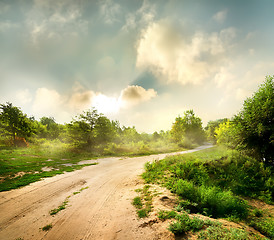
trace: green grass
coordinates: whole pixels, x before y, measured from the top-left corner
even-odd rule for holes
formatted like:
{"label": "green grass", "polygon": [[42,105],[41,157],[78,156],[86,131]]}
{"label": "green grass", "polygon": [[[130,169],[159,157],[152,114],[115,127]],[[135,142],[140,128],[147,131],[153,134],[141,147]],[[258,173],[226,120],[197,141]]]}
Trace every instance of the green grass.
{"label": "green grass", "polygon": [[[179,212],[197,213],[216,218],[225,218],[230,221],[238,222],[242,221],[256,229],[266,236],[273,238],[273,217],[268,217],[259,209],[252,209],[243,198],[263,200],[268,203],[273,203],[273,190],[274,180],[273,169],[265,166],[261,163],[249,157],[242,155],[236,151],[231,151],[218,147],[193,153],[169,157],[165,159],[144,164],[146,171],[141,175],[147,183],[157,183],[163,185],[179,196],[182,199],[176,209]],[[187,228],[184,231],[184,225],[177,220],[170,228],[174,232],[184,232]],[[160,218],[167,218],[170,217],[163,212]]]}
{"label": "green grass", "polygon": [[63,151],[59,150],[55,150],[50,148],[46,149],[44,148],[42,149],[37,147],[23,148],[6,147],[6,148],[0,150],[0,191],[6,191],[24,186],[37,181],[41,180],[41,178],[50,177],[67,172],[69,172],[80,169],[86,166],[93,165],[97,163],[78,165],[76,164],[82,160],[90,159],[84,154],[77,154],[68,150],[65,144]]}
{"label": "green grass", "polygon": [[198,239],[201,240],[215,240],[219,239],[226,240],[261,240],[265,239],[266,240],[267,239],[251,232],[246,231],[242,229],[232,228],[228,229],[224,227],[221,225],[213,225],[208,227],[207,227],[205,231],[201,231],[198,235]]}
{"label": "green grass", "polygon": [[68,203],[70,196],[68,196],[63,203],[59,206],[58,207],[58,208],[53,209],[50,211],[50,215],[54,215],[58,213],[60,211],[65,209],[68,204]]}
{"label": "green grass", "polygon": [[145,185],[142,189],[137,189],[136,192],[137,192],[141,195],[136,197],[135,197],[132,202],[132,203],[137,209],[137,211],[136,211],[139,218],[143,218],[148,217],[149,213],[151,212],[153,207],[152,205],[152,201],[153,197],[151,191],[149,191],[150,186],[149,185]]}

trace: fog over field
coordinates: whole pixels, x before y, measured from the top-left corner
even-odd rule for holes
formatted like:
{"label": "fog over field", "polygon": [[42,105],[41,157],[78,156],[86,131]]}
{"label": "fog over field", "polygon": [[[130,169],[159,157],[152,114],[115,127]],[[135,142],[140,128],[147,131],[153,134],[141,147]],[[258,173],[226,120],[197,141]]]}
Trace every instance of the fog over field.
{"label": "fog over field", "polygon": [[0,103],[11,102],[22,109],[25,113],[38,119],[44,116],[54,117],[58,123],[70,122],[73,116],[93,107],[111,119],[116,119],[123,125],[130,126],[134,125],[138,131],[151,132],[170,129],[175,117],[191,108],[202,118],[204,126],[210,120],[226,117],[230,118],[240,110],[244,100],[252,94],[264,80],[266,75],[273,75],[274,63],[273,53],[274,31],[273,27],[274,17],[273,13],[274,2],[266,0],[219,1],[215,0],[192,0],[147,1],[101,0],[95,1],[81,0],[77,1],[69,0],[21,0],[0,0]]}

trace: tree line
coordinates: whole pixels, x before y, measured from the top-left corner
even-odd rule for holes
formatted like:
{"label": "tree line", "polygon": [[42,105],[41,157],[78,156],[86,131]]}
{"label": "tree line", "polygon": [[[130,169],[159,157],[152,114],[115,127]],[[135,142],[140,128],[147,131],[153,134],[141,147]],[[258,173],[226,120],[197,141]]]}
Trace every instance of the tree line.
{"label": "tree line", "polygon": [[210,141],[216,144],[220,144],[236,149],[254,157],[259,160],[269,165],[273,164],[274,134],[274,97],[273,76],[267,76],[264,82],[252,96],[244,101],[242,109],[234,116],[230,119],[227,118],[211,121],[210,120],[205,128],[202,127],[202,120],[191,110],[185,111],[182,117],[178,116],[172,124],[171,129],[167,131],[154,132],[153,134],[142,133],[138,133],[134,126],[130,127],[120,126],[120,122],[111,120],[93,108],[83,112],[74,117],[69,123],[61,124],[57,123],[53,117],[43,117],[37,120],[33,117],[29,117],[18,107],[14,106],[9,102],[0,105],[0,139],[2,144],[9,145],[27,145],[29,142],[33,144],[38,143],[41,139],[49,141],[57,140],[61,142],[69,144],[75,148],[90,150],[97,148],[108,149],[109,151],[118,150],[122,151],[125,145],[136,145],[144,150],[149,150],[148,145],[163,145],[173,144],[173,149],[194,147],[201,144],[206,141]]}

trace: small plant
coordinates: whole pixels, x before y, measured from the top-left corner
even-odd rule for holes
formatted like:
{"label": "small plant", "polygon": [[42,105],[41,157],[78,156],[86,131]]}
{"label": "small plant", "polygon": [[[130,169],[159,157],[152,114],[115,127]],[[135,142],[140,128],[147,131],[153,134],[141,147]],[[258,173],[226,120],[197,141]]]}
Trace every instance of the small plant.
{"label": "small plant", "polygon": [[143,206],[141,199],[139,196],[138,196],[134,198],[132,203],[136,208],[141,209]]}
{"label": "small plant", "polygon": [[177,221],[170,224],[168,229],[176,235],[179,235],[186,234],[186,232],[191,231],[197,231],[204,227],[204,223],[205,225],[204,221],[198,218],[194,217],[195,218],[191,218],[185,213],[181,214],[176,215],[176,219]]}
{"label": "small plant", "polygon": [[44,231],[48,231],[52,228],[52,224],[49,224],[45,226],[41,229]]}
{"label": "small plant", "polygon": [[142,188],[144,189],[140,189],[134,190],[140,194],[140,196],[135,197],[132,202],[132,206],[133,205],[138,209],[137,212],[138,217],[141,218],[147,217],[150,212],[151,212],[153,207],[152,205],[152,201],[153,197],[151,191],[149,191],[150,186],[148,185],[146,185]]}
{"label": "small plant", "polygon": [[175,218],[177,215],[178,214],[174,211],[167,211],[161,210],[160,212],[159,210],[158,217],[159,219],[165,221],[163,220]]}
{"label": "small plant", "polygon": [[137,210],[137,214],[139,218],[144,218],[148,216],[148,213],[146,209],[140,209],[142,210]]}
{"label": "small plant", "polygon": [[53,209],[50,211],[50,215],[54,215],[58,213],[60,211],[65,209],[68,203],[68,199],[71,197],[69,195],[64,202],[57,208]]}

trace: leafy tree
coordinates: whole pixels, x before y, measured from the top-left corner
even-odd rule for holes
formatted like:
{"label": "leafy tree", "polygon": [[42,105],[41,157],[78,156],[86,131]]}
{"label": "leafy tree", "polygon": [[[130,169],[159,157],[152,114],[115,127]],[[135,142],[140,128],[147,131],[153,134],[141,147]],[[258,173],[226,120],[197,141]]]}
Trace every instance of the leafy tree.
{"label": "leafy tree", "polygon": [[205,137],[204,131],[202,127],[202,122],[200,118],[196,116],[193,110],[188,110],[184,112],[184,116],[183,118],[179,116],[175,119],[175,123],[173,123],[171,131],[172,138],[177,142],[181,141],[184,137],[196,143],[201,143],[204,141]]}
{"label": "leafy tree", "polygon": [[94,127],[94,136],[96,144],[99,144],[106,143],[113,140],[115,137],[116,133],[116,129],[115,129],[113,124],[107,117],[103,116],[99,116]]}
{"label": "leafy tree", "polygon": [[12,137],[13,143],[15,144],[16,137],[21,137],[25,138],[30,136],[33,132],[33,127],[32,129],[33,121],[27,117],[27,115],[22,112],[19,108],[12,105],[13,104],[8,102],[5,104],[1,104],[0,107],[1,112],[0,113],[0,125],[1,131],[3,135]]}
{"label": "leafy tree", "polygon": [[228,119],[226,118],[222,119],[220,119],[213,121],[209,121],[206,127],[205,128],[208,139],[215,144],[216,144],[217,141],[216,136],[216,129],[218,129],[221,123],[228,121]]}
{"label": "leafy tree", "polygon": [[45,126],[46,126],[46,131],[43,132],[42,136],[48,138],[52,139],[56,139],[60,134],[60,130],[59,125],[58,125],[53,117],[43,117],[40,119],[40,123]]}
{"label": "leafy tree", "polygon": [[92,109],[85,112],[75,117],[68,126],[69,135],[72,142],[77,145],[85,145],[92,146],[94,143],[95,136],[94,129],[96,125],[99,115],[96,109]]}
{"label": "leafy tree", "polygon": [[234,117],[233,121],[235,125],[237,132],[238,137],[240,141],[238,142],[240,148],[247,150],[254,156],[267,164],[273,164],[274,154],[274,88],[274,81],[273,83],[274,76],[267,76],[264,83],[260,86],[257,92],[255,92],[253,96],[245,100],[243,106],[242,110]]}

